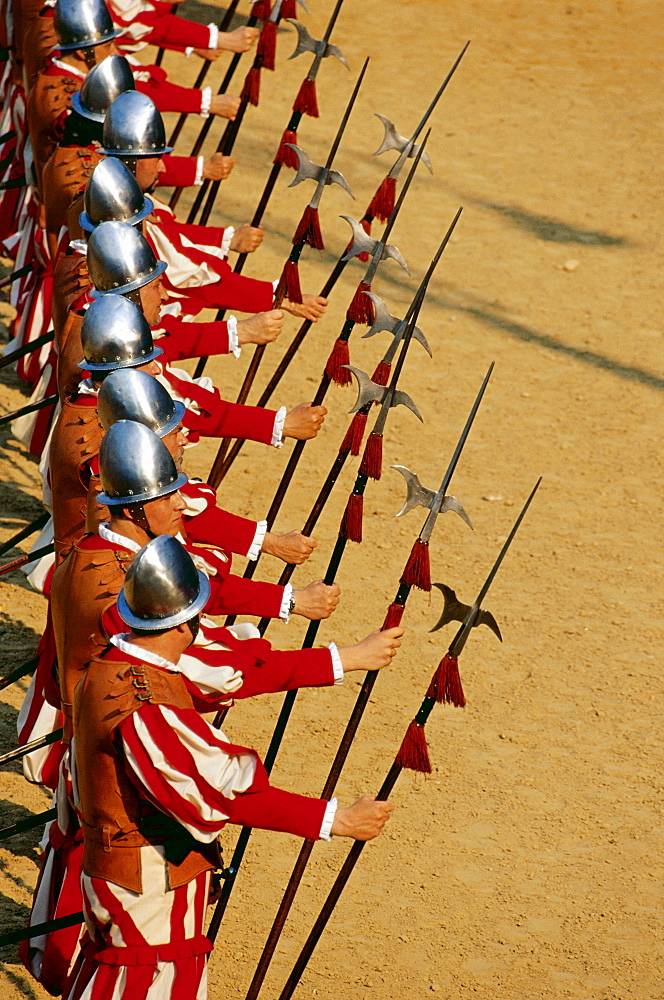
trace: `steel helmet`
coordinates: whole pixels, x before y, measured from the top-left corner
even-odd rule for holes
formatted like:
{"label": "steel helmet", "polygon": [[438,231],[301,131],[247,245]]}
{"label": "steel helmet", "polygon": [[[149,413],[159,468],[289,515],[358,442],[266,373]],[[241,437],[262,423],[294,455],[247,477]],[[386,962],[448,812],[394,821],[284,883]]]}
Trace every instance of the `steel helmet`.
{"label": "steel helmet", "polygon": [[162,348],[154,345],[150,328],[141,311],[133,302],[119,295],[106,295],[91,303],[86,311],[81,327],[81,339],[84,357],[78,364],[79,368],[91,371],[107,371],[144,365],[163,354]]}
{"label": "steel helmet", "polygon": [[109,507],[143,503],[168,495],[180,489],[189,480],[185,473],[178,472],[171,454],[158,436],[144,424],[128,420],[120,420],[112,425],[102,439],[99,454],[100,480],[103,491],[96,495],[98,502]]}
{"label": "steel helmet", "polygon": [[73,94],[71,100],[72,107],[79,115],[100,123],[104,122],[109,107],[120,94],[135,89],[134,77],[130,65],[125,57],[117,54],[111,54],[93,67],[87,75],[80,90]]}
{"label": "steel helmet", "polygon": [[197,615],[204,609],[210,594],[210,584],[204,573],[196,568],[190,555],[177,539],[168,535],[163,535],[149,541],[136,555],[127,570],[123,588],[118,597],[117,607],[122,620],[131,627],[146,630],[161,630],[173,627],[189,620]]}
{"label": "steel helmet", "polygon": [[88,242],[87,260],[89,275],[95,287],[90,294],[93,299],[110,293],[123,294],[136,290],[163,274],[167,267],[165,262],[157,260],[148,242],[140,232],[127,223],[112,221],[101,223],[92,233]]}
{"label": "steel helmet", "polygon": [[181,423],[186,409],[182,402],[174,401],[161,383],[146,372],[128,368],[112,372],[102,383],[97,400],[97,409],[100,422],[105,431],[120,420],[128,420],[144,424],[162,439]]}
{"label": "steel helmet", "polygon": [[102,223],[112,221],[122,222],[135,227],[152,212],[154,205],[151,199],[145,196],[133,175],[121,160],[112,158],[105,158],[96,165],[87,183],[84,194],[84,209],[79,216],[79,223],[85,232],[91,232]]}
{"label": "steel helmet", "polygon": [[134,89],[119,95],[108,109],[104,123],[102,152],[107,155],[119,157],[150,157],[161,156],[171,152],[173,148],[166,145],[166,135],[162,117],[154,102],[146,95]]}
{"label": "steel helmet", "polygon": [[56,49],[63,51],[92,47],[110,41],[122,33],[120,29],[115,29],[107,6],[104,0],[56,0],[54,11],[54,25],[59,41]]}

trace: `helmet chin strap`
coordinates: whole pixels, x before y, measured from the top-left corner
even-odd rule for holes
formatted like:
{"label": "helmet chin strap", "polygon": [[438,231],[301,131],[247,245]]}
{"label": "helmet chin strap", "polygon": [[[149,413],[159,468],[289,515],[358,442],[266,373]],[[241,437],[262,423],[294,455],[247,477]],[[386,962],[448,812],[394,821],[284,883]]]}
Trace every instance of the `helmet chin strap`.
{"label": "helmet chin strap", "polygon": [[147,515],[145,511],[145,505],[141,503],[137,503],[129,506],[131,518],[149,537],[151,540],[159,536],[151,529]]}

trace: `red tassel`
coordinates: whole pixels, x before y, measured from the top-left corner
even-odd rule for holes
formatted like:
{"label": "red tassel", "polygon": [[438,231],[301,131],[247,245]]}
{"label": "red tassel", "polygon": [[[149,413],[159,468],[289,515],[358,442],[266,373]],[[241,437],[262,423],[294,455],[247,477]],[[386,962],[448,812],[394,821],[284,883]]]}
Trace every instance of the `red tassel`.
{"label": "red tassel", "polygon": [[359,455],[361,447],[367,420],[367,413],[357,412],[353,418],[341,445],[340,450],[350,452],[351,455],[355,456]]}
{"label": "red tassel", "polygon": [[284,298],[294,303],[302,303],[302,295],[300,285],[298,264],[292,261],[288,260],[284,266],[274,297],[275,308],[279,308]]}
{"label": "red tassel", "polygon": [[348,365],[350,361],[348,342],[339,338],[335,342],[334,346],[326,364],[325,373],[330,379],[339,385],[344,386],[352,383],[352,377],[348,369],[341,366]]}
{"label": "red tassel", "polygon": [[282,2],[279,13],[279,20],[284,19],[293,19],[297,20],[297,11],[296,0],[282,0]]}
{"label": "red tassel", "polygon": [[321,232],[318,210],[309,206],[307,206],[299,223],[292,241],[294,245],[301,243],[305,243],[314,249],[320,250],[324,249],[324,245]]}
{"label": "red tassel", "polygon": [[301,114],[305,114],[311,117],[318,118],[319,114],[316,91],[315,81],[306,78],[303,82],[293,105],[293,110]]}
{"label": "red tassel", "polygon": [[439,704],[445,703],[454,705],[456,707],[465,707],[466,701],[461,682],[457,658],[447,653],[439,665],[432,679],[427,696],[434,697]]}
{"label": "red tassel", "polygon": [[370,285],[360,282],[346,314],[346,318],[352,322],[371,326],[375,318],[375,310],[372,300],[363,292],[371,290]]}
{"label": "red tassel", "polygon": [[352,493],[349,498],[342,520],[340,528],[340,534],[346,539],[360,544],[362,539],[363,503],[363,496]]}
{"label": "red tassel", "polygon": [[412,720],[409,726],[397,755],[396,763],[402,767],[422,773],[430,774],[432,770],[424,731],[424,727]]}
{"label": "red tassel", "polygon": [[287,143],[297,144],[297,132],[286,129],[282,136],[279,148],[273,162],[280,165],[294,169],[298,168],[299,162],[296,153],[285,145]]}
{"label": "red tassel", "polygon": [[372,381],[377,384],[383,386],[387,386],[391,371],[391,365],[384,361],[380,361],[372,377]]}
{"label": "red tassel", "polygon": [[382,471],[382,452],[383,438],[382,434],[371,433],[368,439],[362,460],[359,469],[360,474],[365,475],[375,480],[380,480]]}
{"label": "red tassel", "polygon": [[274,71],[275,67],[276,44],[277,32],[277,26],[275,22],[268,20],[264,22],[257,46],[257,53],[262,59],[262,68],[269,70]]}
{"label": "red tassel", "polygon": [[241,94],[241,99],[245,100],[252,105],[257,107],[259,103],[260,91],[260,70],[256,67],[252,66],[245,79]]}
{"label": "red tassel", "polygon": [[383,181],[377,190],[370,204],[366,214],[383,222],[387,222],[395,206],[396,192],[396,179],[388,176]]}
{"label": "red tassel", "polygon": [[271,3],[267,0],[255,0],[251,9],[251,16],[263,21],[267,21],[269,19],[271,12]]}
{"label": "red tassel", "polygon": [[386,630],[400,625],[405,609],[405,605],[392,603],[389,607],[384,621],[381,630]]}
{"label": "red tassel", "polygon": [[430,565],[428,544],[423,542],[418,538],[414,544],[402,577],[401,581],[404,585],[416,587],[424,591],[431,591]]}
{"label": "red tassel", "polygon": [[[366,235],[371,235],[371,222],[369,218],[364,217],[360,220],[360,224],[364,230],[368,234]],[[366,251],[358,255],[359,260],[365,263],[369,261],[369,255]]]}

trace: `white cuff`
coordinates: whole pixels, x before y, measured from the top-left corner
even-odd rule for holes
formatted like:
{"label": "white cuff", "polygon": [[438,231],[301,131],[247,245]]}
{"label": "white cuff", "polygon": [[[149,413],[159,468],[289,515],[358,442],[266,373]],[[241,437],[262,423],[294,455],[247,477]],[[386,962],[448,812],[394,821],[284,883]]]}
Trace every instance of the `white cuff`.
{"label": "white cuff", "polygon": [[204,178],[203,175],[205,161],[203,156],[198,156],[197,160],[196,171],[194,182],[194,186],[202,186]]}
{"label": "white cuff", "polygon": [[336,797],[329,800],[326,808],[320,833],[320,839],[328,841],[332,840],[331,830],[336,814],[338,804]]}
{"label": "white cuff", "polygon": [[291,602],[293,595],[293,588],[291,584],[285,584],[282,601],[279,614],[280,619],[286,624],[288,624],[290,619],[290,613]]}
{"label": "white cuff", "polygon": [[241,354],[241,347],[238,342],[237,319],[232,313],[228,318],[227,325],[229,353],[231,353],[237,358],[239,358]]}
{"label": "white cuff", "polygon": [[333,641],[328,644],[328,649],[330,650],[332,661],[334,680],[334,685],[342,685],[344,681],[344,672],[341,658],[336,645]]}
{"label": "white cuff", "polygon": [[184,53],[185,57],[187,58],[191,56],[195,50],[193,46],[189,46],[185,48]]}
{"label": "white cuff", "polygon": [[219,30],[216,24],[212,23],[209,23],[208,26],[210,33],[208,48],[211,49],[218,49]]}
{"label": "white cuff", "polygon": [[245,557],[250,561],[254,561],[258,558],[262,548],[265,536],[267,532],[267,520],[263,520],[257,522],[255,535],[251,546]]}
{"label": "white cuff", "polygon": [[201,101],[200,116],[206,118],[209,116],[212,99],[212,90],[209,86],[202,89],[201,94]]}
{"label": "white cuff", "polygon": [[282,405],[276,413],[272,436],[271,445],[276,448],[280,448],[283,444],[283,431],[285,420],[287,413],[286,407]]}
{"label": "white cuff", "polygon": [[220,249],[222,258],[226,258],[230,249],[230,245],[236,229],[233,226],[225,228]]}

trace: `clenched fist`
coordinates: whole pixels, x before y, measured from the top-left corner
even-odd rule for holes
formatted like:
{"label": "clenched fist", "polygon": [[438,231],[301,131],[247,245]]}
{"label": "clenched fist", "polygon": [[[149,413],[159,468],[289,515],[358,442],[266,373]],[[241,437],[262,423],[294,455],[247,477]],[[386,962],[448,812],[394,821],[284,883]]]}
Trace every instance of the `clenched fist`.
{"label": "clenched fist", "polygon": [[386,630],[374,632],[353,646],[343,648],[339,650],[344,672],[359,670],[373,671],[381,669],[389,664],[401,645],[400,638],[404,633],[404,629],[400,627],[394,627]]}
{"label": "clenched fist", "polygon": [[268,312],[259,313],[247,319],[237,321],[237,333],[239,345],[250,343],[262,345],[275,341],[282,331],[284,320],[283,312],[279,310],[272,310]]}
{"label": "clenched fist", "polygon": [[287,414],[284,424],[283,433],[284,437],[291,437],[301,440],[308,440],[314,438],[318,433],[328,411],[325,406],[316,406],[306,403],[301,403]]}
{"label": "clenched fist", "polygon": [[227,179],[233,169],[235,162],[234,157],[224,156],[220,153],[216,153],[204,162],[203,171],[203,178],[212,181],[219,181]]}
{"label": "clenched fist", "polygon": [[289,564],[299,565],[307,560],[317,545],[317,541],[312,537],[305,536],[298,529],[281,536],[277,536],[269,532],[265,534],[261,550],[278,558]]}
{"label": "clenched fist", "polygon": [[254,27],[242,26],[231,32],[220,32],[218,38],[217,44],[220,49],[237,53],[243,53],[249,50],[254,44],[260,33],[259,29]]}
{"label": "clenched fist", "polygon": [[262,226],[254,227],[248,222],[236,228],[230,243],[230,249],[240,253],[251,253],[258,249],[263,240],[264,231]]}
{"label": "clenched fist", "polygon": [[241,103],[240,97],[232,97],[225,94],[213,96],[211,101],[210,112],[212,114],[234,121]]}
{"label": "clenched fist", "polygon": [[292,612],[312,620],[320,620],[328,618],[335,610],[339,602],[340,589],[336,584],[327,585],[320,579],[309,584],[306,588],[294,592],[295,605]]}
{"label": "clenched fist", "polygon": [[373,839],[380,834],[394,807],[389,801],[378,801],[373,798],[365,796],[357,800],[352,806],[344,808],[338,808],[331,829],[332,835],[350,837],[357,840],[365,841]]}
{"label": "clenched fist", "polygon": [[292,303],[289,299],[284,299],[281,304],[282,308],[295,316],[303,318],[312,322],[318,321],[326,312],[328,301],[325,297],[307,294],[302,294],[303,303]]}

